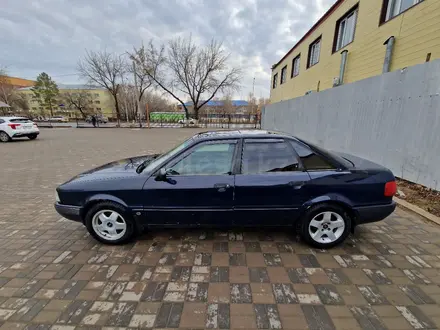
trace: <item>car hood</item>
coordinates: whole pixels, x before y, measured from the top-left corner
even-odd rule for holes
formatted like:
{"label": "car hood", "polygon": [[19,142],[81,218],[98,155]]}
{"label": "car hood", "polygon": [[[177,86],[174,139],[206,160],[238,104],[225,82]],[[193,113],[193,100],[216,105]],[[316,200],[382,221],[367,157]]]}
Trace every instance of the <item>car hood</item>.
{"label": "car hood", "polygon": [[137,167],[142,163],[146,161],[152,160],[161,154],[153,154],[151,155],[139,156],[123,159],[116,161],[111,162],[84,172],[74,177],[66,183],[74,181],[108,180],[108,179],[125,177],[128,176],[136,176],[140,175],[136,171]]}

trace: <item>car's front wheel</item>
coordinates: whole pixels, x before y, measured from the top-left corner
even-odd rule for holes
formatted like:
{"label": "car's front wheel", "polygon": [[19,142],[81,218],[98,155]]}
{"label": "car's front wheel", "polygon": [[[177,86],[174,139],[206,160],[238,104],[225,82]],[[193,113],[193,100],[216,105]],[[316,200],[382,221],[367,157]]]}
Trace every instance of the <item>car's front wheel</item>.
{"label": "car's front wheel", "polygon": [[5,132],[1,131],[0,134],[0,142],[9,142],[10,140],[10,139],[9,135]]}
{"label": "car's front wheel", "polygon": [[351,225],[351,219],[345,210],[341,206],[324,203],[311,207],[304,215],[302,224],[301,233],[302,238],[308,243],[316,248],[325,249],[333,247],[343,242],[350,233]]}
{"label": "car's front wheel", "polygon": [[110,202],[102,202],[93,206],[87,213],[85,219],[85,224],[90,234],[99,241],[106,244],[123,244],[134,238],[136,233],[134,221],[124,207],[116,203]]}
{"label": "car's front wheel", "polygon": [[27,137],[31,140],[33,140],[37,138],[37,135],[35,134],[31,135],[30,135]]}

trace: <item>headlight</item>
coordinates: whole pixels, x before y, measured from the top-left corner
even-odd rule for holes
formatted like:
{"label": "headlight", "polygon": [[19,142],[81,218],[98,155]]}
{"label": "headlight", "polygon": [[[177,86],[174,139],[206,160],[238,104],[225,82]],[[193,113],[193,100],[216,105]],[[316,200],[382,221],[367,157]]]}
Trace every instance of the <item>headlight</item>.
{"label": "headlight", "polygon": [[55,191],[55,196],[56,202],[60,202],[60,199],[57,191]]}

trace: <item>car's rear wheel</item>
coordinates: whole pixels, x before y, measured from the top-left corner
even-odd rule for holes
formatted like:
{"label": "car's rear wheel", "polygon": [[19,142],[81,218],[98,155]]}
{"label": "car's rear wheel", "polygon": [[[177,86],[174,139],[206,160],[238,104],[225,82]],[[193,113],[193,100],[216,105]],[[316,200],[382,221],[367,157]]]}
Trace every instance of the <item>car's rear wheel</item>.
{"label": "car's rear wheel", "polygon": [[6,132],[1,131],[0,134],[0,142],[9,142],[11,138],[9,136]]}
{"label": "car's rear wheel", "polygon": [[301,232],[302,237],[306,242],[315,247],[322,249],[331,248],[343,242],[350,233],[351,225],[351,219],[345,210],[340,206],[327,203],[323,203],[310,208],[303,217]]}
{"label": "car's rear wheel", "polygon": [[134,221],[126,209],[117,203],[109,202],[102,202],[93,206],[87,213],[85,219],[85,224],[90,234],[99,241],[106,244],[123,244],[134,238],[136,233]]}
{"label": "car's rear wheel", "polygon": [[30,135],[27,137],[31,140],[33,140],[37,138],[37,135],[35,134],[31,135]]}

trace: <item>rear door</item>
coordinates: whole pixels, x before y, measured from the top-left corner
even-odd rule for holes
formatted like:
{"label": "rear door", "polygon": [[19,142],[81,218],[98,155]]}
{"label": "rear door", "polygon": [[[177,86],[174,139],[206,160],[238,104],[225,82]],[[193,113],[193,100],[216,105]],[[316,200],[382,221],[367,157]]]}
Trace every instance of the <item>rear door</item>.
{"label": "rear door", "polygon": [[244,139],[240,173],[236,175],[235,184],[235,224],[247,226],[258,225],[291,225],[298,217],[300,208],[309,198],[307,190],[307,184],[310,179],[308,173],[304,171],[301,163],[291,145],[283,139]]}
{"label": "rear door", "polygon": [[207,226],[211,225],[222,226],[230,226],[232,222],[234,187],[233,165],[237,154],[237,140],[220,140],[200,143],[191,148],[182,155],[168,163],[165,167],[170,173],[165,181],[157,181],[153,175],[145,184],[143,193],[148,224],[179,226]]}

